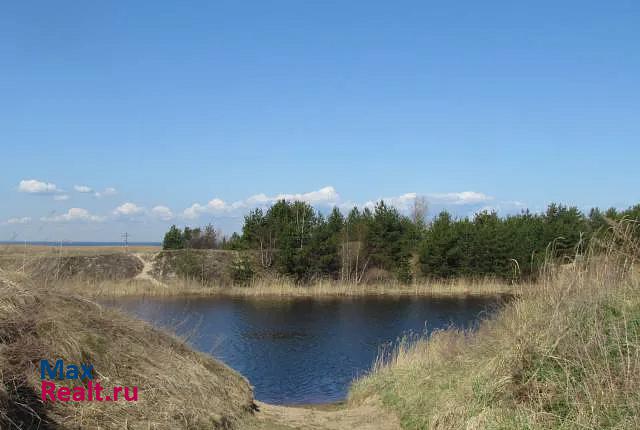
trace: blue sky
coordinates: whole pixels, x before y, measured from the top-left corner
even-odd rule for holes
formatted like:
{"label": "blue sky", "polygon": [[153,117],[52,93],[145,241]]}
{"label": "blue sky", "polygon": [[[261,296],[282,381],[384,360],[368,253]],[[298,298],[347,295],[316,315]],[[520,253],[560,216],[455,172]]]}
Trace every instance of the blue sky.
{"label": "blue sky", "polygon": [[414,193],[427,196],[433,212],[443,207],[463,216],[487,206],[509,214],[525,206],[537,211],[553,200],[585,207],[624,207],[640,202],[638,167],[640,159],[640,3],[635,1],[441,2],[316,1],[224,2],[70,2],[20,1],[0,5],[0,142],[3,160],[0,177],[0,239],[35,240],[118,240],[122,231],[130,231],[133,240],[159,240],[168,223],[199,224],[212,221],[227,232],[237,229],[249,205],[267,205],[280,195],[307,199],[319,207],[361,205],[384,196],[403,207]]}

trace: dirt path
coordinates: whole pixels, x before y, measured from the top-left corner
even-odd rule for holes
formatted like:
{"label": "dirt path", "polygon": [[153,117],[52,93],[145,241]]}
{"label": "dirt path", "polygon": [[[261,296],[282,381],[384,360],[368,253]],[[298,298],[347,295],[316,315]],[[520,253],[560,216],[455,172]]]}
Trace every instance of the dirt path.
{"label": "dirt path", "polygon": [[258,410],[255,422],[250,428],[257,430],[290,430],[294,429],[317,430],[399,430],[400,426],[397,418],[384,410],[379,400],[371,398],[360,405],[352,406],[297,407],[278,406],[257,402]]}
{"label": "dirt path", "polygon": [[[153,266],[151,262],[142,257],[140,253],[133,253],[132,255],[139,259],[143,265],[142,271],[132,279],[137,280],[142,280],[147,281],[151,283],[156,286],[167,288],[167,285],[161,282],[156,279],[151,275],[151,271],[153,270]],[[152,262],[155,255],[151,257]]]}

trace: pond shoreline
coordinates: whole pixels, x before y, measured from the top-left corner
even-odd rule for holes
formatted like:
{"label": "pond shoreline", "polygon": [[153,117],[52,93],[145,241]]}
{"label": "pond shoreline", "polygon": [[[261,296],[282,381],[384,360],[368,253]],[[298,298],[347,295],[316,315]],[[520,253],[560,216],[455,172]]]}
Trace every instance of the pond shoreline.
{"label": "pond shoreline", "polygon": [[502,296],[519,296],[530,284],[511,284],[481,281],[457,281],[449,283],[424,283],[406,286],[398,284],[363,284],[359,285],[332,283],[320,283],[307,286],[298,286],[286,283],[276,283],[247,286],[206,286],[194,282],[180,281],[168,283],[145,279],[135,279],[127,281],[79,282],[64,282],[62,287],[76,292],[98,297],[219,297],[267,298],[317,298],[378,297],[479,297]]}
{"label": "pond shoreline", "polygon": [[380,357],[386,357],[399,342],[421,339],[435,331],[454,327],[461,330],[473,330],[481,319],[489,317],[509,300],[498,297],[456,297],[438,298],[407,296],[385,296],[349,297],[319,300],[313,297],[258,299],[247,297],[214,296],[189,298],[181,297],[129,297],[101,298],[98,303],[117,309],[160,328],[165,328],[181,337],[186,336],[191,346],[220,360],[247,378],[253,387],[256,399],[270,404],[303,407],[322,405],[346,400],[349,385],[369,372]]}

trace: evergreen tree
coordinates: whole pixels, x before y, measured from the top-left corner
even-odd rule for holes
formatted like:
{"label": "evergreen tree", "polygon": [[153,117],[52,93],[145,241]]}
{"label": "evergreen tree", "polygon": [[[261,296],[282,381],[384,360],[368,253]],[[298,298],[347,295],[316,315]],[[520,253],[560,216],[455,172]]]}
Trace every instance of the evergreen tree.
{"label": "evergreen tree", "polygon": [[422,273],[428,276],[435,277],[449,277],[459,273],[461,261],[464,256],[464,250],[460,247],[454,231],[454,221],[448,212],[443,211],[435,218],[430,227],[421,246],[419,258]]}
{"label": "evergreen tree", "polygon": [[578,247],[584,248],[586,244],[585,239],[589,229],[586,219],[580,211],[575,207],[568,207],[560,204],[552,203],[548,207],[544,217],[544,225],[542,236],[545,244],[548,244],[548,249],[551,253],[551,257],[556,258],[571,260],[576,253]]}
{"label": "evergreen tree", "polygon": [[404,254],[400,258],[398,262],[396,273],[397,277],[399,281],[405,284],[410,284],[413,279],[413,274],[410,260],[408,255]]}
{"label": "evergreen tree", "polygon": [[183,231],[182,238],[184,246],[188,248],[191,247],[192,242],[194,234],[191,228],[187,226],[185,226]]}
{"label": "evergreen tree", "polygon": [[328,276],[332,278],[337,278],[341,268],[341,262],[339,246],[340,240],[340,236],[344,227],[344,218],[338,209],[334,208],[326,221],[320,216],[316,225],[310,242],[306,250],[307,258],[310,262],[311,268],[311,276],[316,277]]}
{"label": "evergreen tree", "polygon": [[163,241],[163,249],[167,250],[171,250],[180,249],[184,248],[184,239],[182,231],[174,225],[172,225],[165,235]]}
{"label": "evergreen tree", "polygon": [[368,228],[366,240],[366,245],[368,254],[371,258],[372,264],[387,270],[394,270],[402,258],[408,257],[408,246],[410,238],[409,220],[402,217],[396,209],[385,204],[384,201],[380,201],[375,208],[373,216],[368,223]]}

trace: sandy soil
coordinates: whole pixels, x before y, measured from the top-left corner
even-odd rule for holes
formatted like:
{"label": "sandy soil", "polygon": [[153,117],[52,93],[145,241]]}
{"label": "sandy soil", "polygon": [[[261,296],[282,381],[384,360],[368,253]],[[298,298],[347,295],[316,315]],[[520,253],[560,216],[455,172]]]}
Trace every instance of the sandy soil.
{"label": "sandy soil", "polygon": [[143,264],[142,270],[139,274],[134,277],[135,280],[144,280],[150,282],[155,286],[167,288],[167,285],[161,282],[156,279],[150,274],[153,269],[153,258],[144,258],[144,256],[138,253],[134,253],[133,255],[140,260]]}
{"label": "sandy soil", "polygon": [[255,415],[255,419],[247,428],[254,430],[290,430],[294,429],[317,430],[390,430],[401,429],[397,418],[384,410],[379,399],[371,398],[358,405],[344,405],[309,407],[295,407],[279,406],[256,402],[258,409]]}

